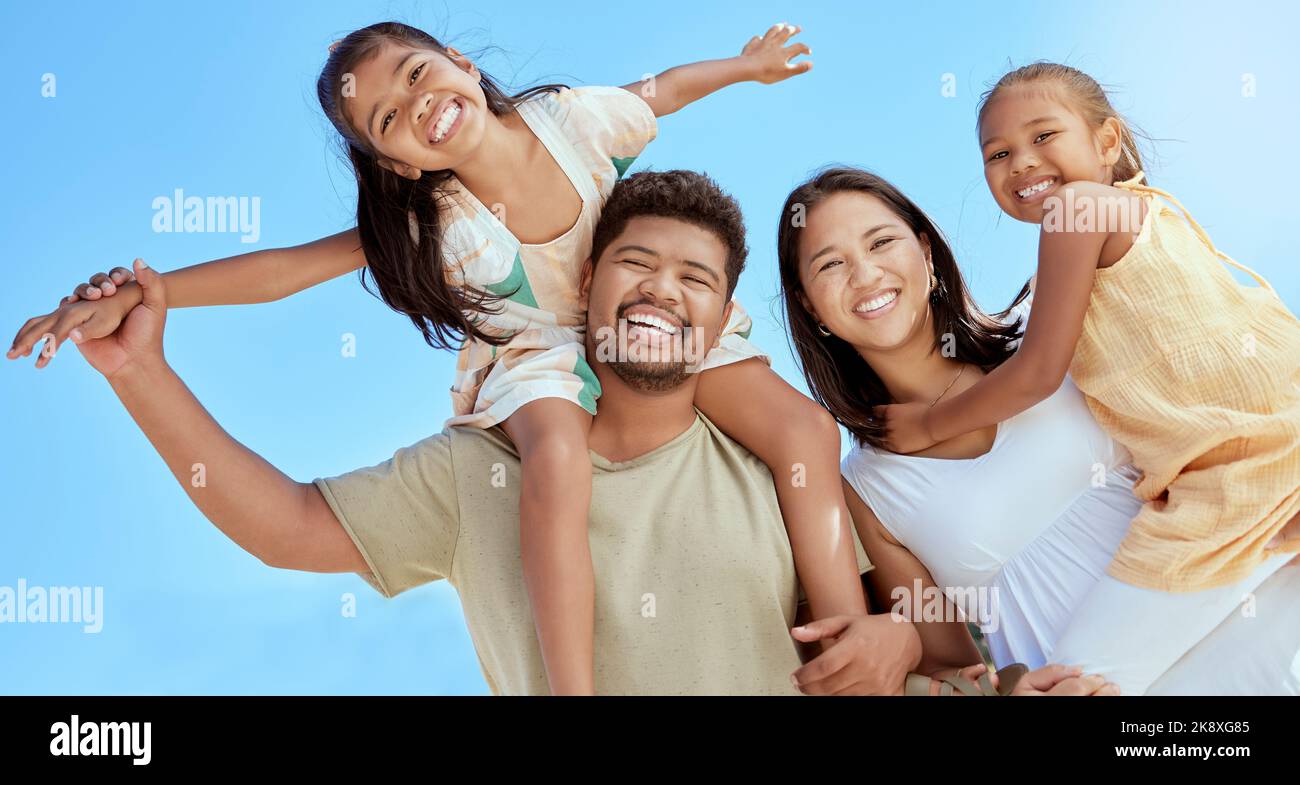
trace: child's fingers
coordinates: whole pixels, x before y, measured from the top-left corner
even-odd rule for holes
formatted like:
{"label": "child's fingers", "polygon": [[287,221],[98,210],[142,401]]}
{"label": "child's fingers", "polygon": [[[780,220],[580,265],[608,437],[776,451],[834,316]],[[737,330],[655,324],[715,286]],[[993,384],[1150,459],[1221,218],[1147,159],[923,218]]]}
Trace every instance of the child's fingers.
{"label": "child's fingers", "polygon": [[134,279],[134,275],[132,271],[126,268],[120,266],[112,269],[109,274],[115,284],[120,285]]}
{"label": "child's fingers", "polygon": [[52,360],[58,349],[73,331],[79,329],[94,314],[83,311],[63,311],[45,336],[46,340],[46,346],[42,348],[41,354],[36,363],[36,368],[43,368]]}
{"label": "child's fingers", "polygon": [[811,49],[807,44],[800,42],[784,48],[783,50],[788,61],[800,55],[811,55]]}
{"label": "child's fingers", "polygon": [[33,318],[27,320],[17,333],[6,356],[10,359],[15,359],[29,355],[34,345],[49,329],[54,323],[57,316],[57,312]]}
{"label": "child's fingers", "polygon": [[103,295],[98,287],[88,283],[83,283],[76,287],[74,292],[80,299],[89,300],[97,300]]}

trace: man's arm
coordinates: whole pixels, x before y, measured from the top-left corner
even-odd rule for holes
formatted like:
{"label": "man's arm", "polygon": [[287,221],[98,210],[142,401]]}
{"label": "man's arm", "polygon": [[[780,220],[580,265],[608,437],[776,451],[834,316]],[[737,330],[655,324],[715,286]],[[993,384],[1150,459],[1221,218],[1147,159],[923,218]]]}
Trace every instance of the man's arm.
{"label": "man's arm", "polygon": [[[314,484],[296,482],[226,433],[167,364],[141,366],[110,379],[111,387],[199,510],[234,542],[269,566],[317,572],[367,572],[368,565]],[[203,484],[194,480],[201,469]]]}
{"label": "man's arm", "polygon": [[135,271],[143,292],[142,304],[131,312],[118,330],[108,337],[88,340],[72,335],[84,357],[102,374],[200,511],[234,542],[270,566],[321,572],[370,571],[363,557],[314,485],[295,482],[226,433],[213,419],[166,362],[161,348],[166,306],[161,275],[137,260]]}

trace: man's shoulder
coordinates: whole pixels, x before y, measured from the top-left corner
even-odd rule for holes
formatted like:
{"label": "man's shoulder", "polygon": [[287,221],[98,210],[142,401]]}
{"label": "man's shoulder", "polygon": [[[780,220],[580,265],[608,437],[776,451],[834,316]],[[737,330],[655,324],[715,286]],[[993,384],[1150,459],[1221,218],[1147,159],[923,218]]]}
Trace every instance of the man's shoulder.
{"label": "man's shoulder", "polygon": [[499,425],[488,428],[465,426],[447,426],[436,438],[445,439],[453,460],[468,459],[485,456],[499,458],[506,457],[518,461],[518,453],[513,443]]}

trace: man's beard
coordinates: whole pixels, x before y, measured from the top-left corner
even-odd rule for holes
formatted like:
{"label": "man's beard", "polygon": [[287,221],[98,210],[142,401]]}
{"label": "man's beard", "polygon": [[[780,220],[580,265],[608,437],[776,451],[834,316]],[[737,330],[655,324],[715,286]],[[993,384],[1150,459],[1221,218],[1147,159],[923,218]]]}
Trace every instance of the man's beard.
{"label": "man's beard", "polygon": [[[665,392],[675,389],[683,384],[692,372],[686,358],[682,354],[679,347],[675,357],[666,360],[630,359],[619,353],[603,362],[630,388],[643,392]],[[615,325],[625,321],[625,314],[631,308],[640,304],[654,305],[645,299],[620,305],[616,312]],[[684,335],[690,336],[693,331],[691,323],[683,317],[679,317]],[[641,347],[643,353],[653,355],[653,349]],[[617,326],[611,328],[618,334]]]}

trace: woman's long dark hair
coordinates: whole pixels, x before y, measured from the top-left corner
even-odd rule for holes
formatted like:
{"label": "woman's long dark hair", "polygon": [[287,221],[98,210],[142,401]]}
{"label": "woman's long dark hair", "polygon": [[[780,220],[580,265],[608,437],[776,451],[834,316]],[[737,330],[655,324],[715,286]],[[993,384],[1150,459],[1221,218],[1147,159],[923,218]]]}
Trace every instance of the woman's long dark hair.
{"label": "woman's long dark hair", "polygon": [[[778,226],[778,257],[788,333],[811,393],[852,435],[859,445],[882,447],[883,427],[870,419],[874,406],[894,403],[882,380],[852,345],[835,335],[821,336],[814,318],[801,301],[798,248],[803,223],[794,217],[806,218],[815,206],[838,192],[854,191],[879,198],[915,235],[928,237],[935,276],[939,282],[937,299],[931,301],[936,351],[945,334],[952,334],[955,360],[980,366],[986,373],[999,365],[1014,353],[1010,343],[1020,335],[1020,320],[1009,324],[984,314],[973,301],[946,239],[925,213],[888,181],[862,169],[840,167],[826,169],[794,189],[786,200]],[[1011,306],[1019,303],[1029,293],[1027,283]]]}
{"label": "woman's long dark hair", "polygon": [[[357,225],[362,247],[377,292],[367,284],[366,270],[362,270],[362,284],[394,310],[406,315],[421,332],[426,342],[434,347],[456,349],[466,340],[473,337],[499,346],[509,338],[481,331],[478,316],[497,312],[493,304],[506,296],[453,286],[445,278],[441,247],[440,202],[447,194],[438,187],[453,175],[449,170],[423,172],[418,180],[409,180],[379,165],[379,154],[353,129],[344,115],[344,89],[357,65],[376,54],[385,42],[446,53],[446,49],[436,38],[414,27],[396,22],[382,22],[353,32],[333,46],[317,82],[317,95],[324,113],[342,137],[357,180]],[[511,113],[522,102],[539,93],[560,90],[563,85],[541,85],[510,96],[491,77],[480,71],[480,82],[489,110],[497,117]]]}

